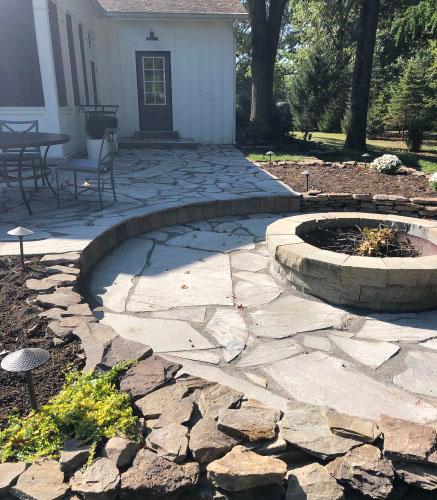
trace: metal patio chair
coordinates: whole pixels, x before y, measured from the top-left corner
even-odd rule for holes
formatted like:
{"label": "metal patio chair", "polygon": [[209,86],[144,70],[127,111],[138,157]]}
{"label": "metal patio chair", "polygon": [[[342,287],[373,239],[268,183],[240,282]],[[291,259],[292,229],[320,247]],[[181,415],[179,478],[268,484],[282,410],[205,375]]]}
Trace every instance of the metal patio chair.
{"label": "metal patio chair", "polygon": [[[104,177],[109,175],[114,201],[117,201],[115,187],[114,171],[113,170],[114,162],[113,158],[114,154],[113,139],[116,129],[106,129],[100,149],[99,160],[79,159],[70,160],[64,164],[60,165],[56,168],[56,182],[58,197],[58,207],[60,207],[60,195],[59,172],[73,172],[74,180],[74,194],[75,200],[78,200],[79,191],[78,188],[78,174],[84,174],[85,179],[81,186],[84,192],[92,188],[91,184],[88,179],[94,176],[97,180],[97,188],[99,195],[100,206],[103,210]],[[104,147],[106,141],[108,144],[108,152],[105,152]]]}
{"label": "metal patio chair", "polygon": [[[43,169],[43,162],[40,148],[34,147],[36,148],[27,148],[23,155],[23,164],[31,168],[35,191],[38,191],[38,174],[37,169],[39,168],[43,186],[45,183],[45,179]],[[0,150],[0,163],[3,168],[3,176],[8,187],[10,186],[10,180],[17,180],[17,178],[9,175],[9,167],[19,166],[18,165],[21,150],[15,149]],[[0,132],[39,132],[39,124],[38,120],[26,121],[20,121],[0,120]]]}

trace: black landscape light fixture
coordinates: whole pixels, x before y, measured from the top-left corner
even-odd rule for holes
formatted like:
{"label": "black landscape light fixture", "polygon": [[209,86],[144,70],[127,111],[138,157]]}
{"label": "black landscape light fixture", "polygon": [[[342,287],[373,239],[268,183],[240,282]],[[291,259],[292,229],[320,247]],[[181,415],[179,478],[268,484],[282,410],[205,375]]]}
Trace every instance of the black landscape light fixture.
{"label": "black landscape light fixture", "polygon": [[274,154],[276,153],[272,151],[268,151],[266,154],[269,158],[269,163],[271,167],[272,164],[272,156],[276,155]]}
{"label": "black landscape light fixture", "polygon": [[38,409],[34,386],[32,372],[35,369],[43,365],[49,360],[50,356],[49,352],[40,348],[25,348],[13,352],[4,357],[0,365],[3,370],[14,373],[24,373],[28,387],[31,405],[34,410]]}
{"label": "black landscape light fixture", "polygon": [[309,180],[310,172],[308,170],[304,170],[306,171],[302,172],[302,176],[305,176],[306,178],[306,192],[310,191],[309,190]]}
{"label": "black landscape light fixture", "polygon": [[368,153],[364,153],[362,156],[362,158],[363,158],[365,162],[365,166],[367,167],[367,163],[369,159],[372,156]]}
{"label": "black landscape light fixture", "polygon": [[20,249],[20,259],[21,267],[24,268],[24,255],[23,240],[25,236],[29,236],[35,233],[32,231],[23,227],[18,227],[14,229],[7,232],[8,235],[18,237],[19,241]]}

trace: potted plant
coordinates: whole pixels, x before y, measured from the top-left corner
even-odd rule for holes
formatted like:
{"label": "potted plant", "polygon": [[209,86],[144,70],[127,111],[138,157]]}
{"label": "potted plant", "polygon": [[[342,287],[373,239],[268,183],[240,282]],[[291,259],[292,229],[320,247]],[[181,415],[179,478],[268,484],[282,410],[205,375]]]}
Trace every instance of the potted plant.
{"label": "potted plant", "polygon": [[[108,129],[108,119],[107,115],[100,113],[88,113],[86,120],[86,124],[85,131],[89,137],[87,140],[87,145],[88,159],[97,160],[99,159],[100,152],[102,145],[102,141],[107,127]],[[108,146],[107,142],[103,146],[103,157],[108,153]]]}

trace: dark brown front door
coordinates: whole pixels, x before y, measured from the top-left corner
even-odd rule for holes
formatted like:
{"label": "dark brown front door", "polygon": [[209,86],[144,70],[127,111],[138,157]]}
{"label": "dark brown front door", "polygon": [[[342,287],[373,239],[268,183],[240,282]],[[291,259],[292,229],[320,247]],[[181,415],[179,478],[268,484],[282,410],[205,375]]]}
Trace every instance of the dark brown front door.
{"label": "dark brown front door", "polygon": [[170,52],[136,52],[139,109],[140,125],[140,131],[164,131],[173,130],[172,115],[171,71]]}

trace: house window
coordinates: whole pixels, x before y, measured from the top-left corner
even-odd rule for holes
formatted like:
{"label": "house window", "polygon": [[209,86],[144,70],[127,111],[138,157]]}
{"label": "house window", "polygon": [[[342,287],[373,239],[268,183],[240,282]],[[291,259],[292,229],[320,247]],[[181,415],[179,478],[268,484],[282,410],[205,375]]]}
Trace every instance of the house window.
{"label": "house window", "polygon": [[67,32],[69,52],[71,71],[73,88],[74,102],[76,106],[80,106],[80,97],[78,75],[75,48],[73,30],[72,20],[71,16],[67,14],[66,17]]}
{"label": "house window", "polygon": [[166,105],[165,76],[165,61],[164,57],[143,57],[144,83],[144,87],[145,105]]}
{"label": "house window", "polygon": [[48,3],[49,20],[51,35],[52,47],[58,95],[58,100],[59,106],[67,106],[68,104],[66,86],[64,67],[62,53],[57,6],[54,2],[50,1]]}
{"label": "house window", "polygon": [[78,28],[79,32],[79,36],[81,55],[82,67],[85,92],[85,100],[87,105],[91,104],[90,103],[89,94],[88,82],[87,69],[85,49],[84,38],[83,28],[81,24],[80,23]]}
{"label": "house window", "polygon": [[45,105],[37,45],[32,4],[32,0],[0,0],[0,106],[14,107],[23,106],[41,107]]}

